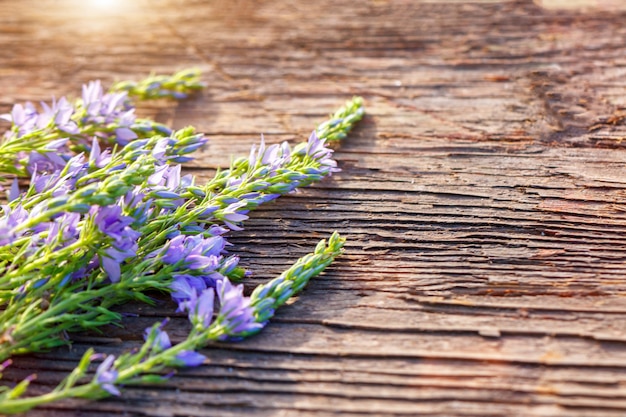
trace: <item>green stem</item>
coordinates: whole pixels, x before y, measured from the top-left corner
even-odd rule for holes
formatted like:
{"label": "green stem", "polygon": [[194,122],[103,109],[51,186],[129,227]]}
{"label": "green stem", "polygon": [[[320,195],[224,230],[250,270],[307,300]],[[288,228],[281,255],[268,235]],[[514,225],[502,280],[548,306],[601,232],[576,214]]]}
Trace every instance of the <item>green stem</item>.
{"label": "green stem", "polygon": [[48,393],[36,396],[23,398],[18,398],[0,401],[2,413],[9,414],[15,414],[24,412],[36,407],[53,402],[68,398],[82,398],[87,397],[95,392],[101,391],[101,389],[96,382],[90,382],[90,383],[56,391],[52,391]]}

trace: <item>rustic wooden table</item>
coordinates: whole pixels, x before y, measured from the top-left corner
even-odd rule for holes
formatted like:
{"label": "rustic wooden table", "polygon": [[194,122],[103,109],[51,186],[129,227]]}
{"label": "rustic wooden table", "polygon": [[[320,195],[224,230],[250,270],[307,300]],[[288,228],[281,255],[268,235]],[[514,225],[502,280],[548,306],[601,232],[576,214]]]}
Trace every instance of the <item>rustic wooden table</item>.
{"label": "rustic wooden table", "polygon": [[[49,100],[51,96],[78,95],[80,84],[89,80],[138,79],[150,72],[167,73],[190,66],[200,67],[209,86],[201,95],[179,104],[157,103],[142,107],[141,112],[178,128],[191,123],[210,136],[210,145],[188,169],[205,179],[232,154],[244,154],[263,132],[268,142],[302,140],[325,115],[354,94],[365,97],[368,115],[335,154],[343,171],[325,182],[259,210],[232,240],[245,265],[256,271],[248,287],[269,279],[335,229],[348,237],[347,252],[323,275],[315,279],[294,304],[284,308],[262,334],[238,344],[218,344],[206,350],[211,364],[179,373],[162,387],[127,387],[122,397],[96,402],[68,401],[30,412],[27,416],[366,416],[624,416],[626,412],[626,151],[626,14],[621,1],[576,1],[587,9],[550,9],[528,1],[326,0],[310,1],[46,0],[1,1],[0,6],[0,113],[16,102]],[[123,308],[141,315],[98,338],[77,335],[72,348],[18,359],[9,378],[38,372],[38,389],[46,390],[72,368],[85,348],[95,344],[100,351],[117,352],[139,345],[142,328],[169,313],[170,304],[152,308],[136,305]],[[547,5],[574,5],[554,0]]]}

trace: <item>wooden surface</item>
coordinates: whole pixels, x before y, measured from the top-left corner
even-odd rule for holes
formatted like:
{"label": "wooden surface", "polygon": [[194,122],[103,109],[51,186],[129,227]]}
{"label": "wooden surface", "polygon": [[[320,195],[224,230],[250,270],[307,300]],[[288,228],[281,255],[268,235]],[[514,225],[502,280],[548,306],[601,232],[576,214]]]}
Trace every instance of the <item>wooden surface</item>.
{"label": "wooden surface", "polygon": [[[80,83],[99,78],[106,82],[197,66],[204,70],[208,88],[198,97],[177,105],[158,103],[142,107],[142,113],[179,127],[192,123],[211,137],[210,145],[188,169],[205,179],[232,154],[244,154],[263,132],[268,142],[302,140],[325,115],[354,94],[365,97],[368,115],[335,155],[343,172],[318,185],[259,210],[232,240],[245,265],[256,271],[249,288],[272,277],[335,229],[348,237],[347,253],[304,291],[295,304],[285,307],[261,334],[242,343],[216,345],[206,350],[210,365],[179,373],[162,387],[127,387],[122,397],[98,402],[69,401],[28,413],[27,417],[182,416],[626,416],[626,36],[626,13],[616,1],[588,1],[586,10],[543,8],[529,1],[423,1],[407,0],[225,1],[124,0],[112,11],[97,11],[90,1],[26,0],[0,2],[0,111],[7,111],[14,102],[78,94]],[[84,348],[95,344],[101,352],[118,352],[139,345],[140,330],[171,312],[172,305],[124,306],[124,311],[141,313],[99,340],[78,336],[73,348],[19,359],[8,377],[38,372],[39,389],[48,389],[73,367]],[[171,323],[174,335],[183,336],[183,318]]]}

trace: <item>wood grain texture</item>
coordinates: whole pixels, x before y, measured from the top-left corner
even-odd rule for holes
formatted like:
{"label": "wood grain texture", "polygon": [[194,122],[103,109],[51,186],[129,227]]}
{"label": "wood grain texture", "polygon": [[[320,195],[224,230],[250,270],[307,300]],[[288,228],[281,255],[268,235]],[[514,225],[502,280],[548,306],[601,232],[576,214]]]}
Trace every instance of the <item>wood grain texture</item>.
{"label": "wood grain texture", "polygon": [[[529,1],[260,1],[126,1],[118,11],[95,12],[80,0],[2,2],[0,6],[0,111],[7,111],[14,102],[78,94],[80,83],[98,78],[106,82],[195,66],[202,68],[209,87],[199,96],[177,105],[159,102],[141,107],[141,113],[178,127],[192,124],[208,134],[212,142],[187,169],[205,180],[233,154],[245,154],[262,132],[269,143],[300,140],[333,109],[353,95],[363,95],[368,115],[335,153],[343,172],[311,188],[256,211],[245,230],[232,236],[234,250],[255,273],[247,288],[270,279],[335,229],[348,237],[346,254],[306,289],[296,302],[284,308],[261,334],[238,344],[217,344],[206,349],[210,365],[180,372],[162,387],[127,387],[122,397],[98,402],[67,401],[27,413],[28,417],[69,416],[417,416],[622,416],[626,414],[626,168],[626,13],[622,10],[545,10]],[[165,300],[156,307],[128,305],[122,311],[140,314],[102,337],[78,336],[72,348],[17,359],[9,379],[35,372],[40,376],[35,390],[45,391],[66,374],[89,345],[112,354],[139,345],[142,329],[173,311]],[[184,335],[184,318],[174,317],[170,326],[174,340]]]}

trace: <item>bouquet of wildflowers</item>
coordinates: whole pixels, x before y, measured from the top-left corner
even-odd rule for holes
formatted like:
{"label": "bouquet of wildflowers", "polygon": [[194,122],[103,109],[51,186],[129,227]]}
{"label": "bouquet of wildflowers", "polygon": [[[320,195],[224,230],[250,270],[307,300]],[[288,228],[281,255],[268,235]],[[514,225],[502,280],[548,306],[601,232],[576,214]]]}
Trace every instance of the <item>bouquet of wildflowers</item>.
{"label": "bouquet of wildflowers", "polygon": [[[304,287],[311,278],[325,269],[342,250],[343,240],[337,233],[320,242],[312,253],[300,259],[278,277],[256,288],[249,297],[243,295],[243,285],[235,284],[247,275],[237,256],[227,255],[227,232],[241,230],[242,224],[256,207],[338,171],[327,143],[343,138],[363,114],[362,99],[354,98],[313,131],[308,139],[292,148],[288,143],[253,146],[248,157],[233,160],[229,169],[218,171],[210,181],[198,185],[192,175],[181,175],[181,165],[208,141],[191,127],[175,131],[160,123],[136,117],[133,101],[160,98],[182,99],[203,87],[196,70],[185,70],[169,76],[152,76],[140,82],[120,82],[105,92],[98,81],[84,85],[81,98],[74,101],[63,98],[37,108],[32,103],[16,104],[10,113],[0,116],[11,124],[0,144],[0,181],[6,186],[8,199],[0,214],[0,373],[10,365],[13,355],[43,351],[71,343],[70,333],[96,329],[121,322],[121,315],[113,307],[134,300],[151,303],[146,291],[167,291],[176,303],[178,312],[188,317],[192,327],[185,339],[173,345],[166,331],[166,320],[146,329],[144,345],[134,351],[105,357],[89,349],[76,367],[52,392],[37,396],[24,395],[33,375],[12,386],[0,386],[0,413],[18,413],[49,402],[72,397],[95,399],[119,394],[122,385],[162,381],[165,368],[199,366],[207,358],[197,351],[212,341],[238,340],[259,332],[282,304]],[[21,178],[28,178],[28,186],[20,185]]]}

